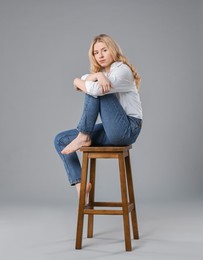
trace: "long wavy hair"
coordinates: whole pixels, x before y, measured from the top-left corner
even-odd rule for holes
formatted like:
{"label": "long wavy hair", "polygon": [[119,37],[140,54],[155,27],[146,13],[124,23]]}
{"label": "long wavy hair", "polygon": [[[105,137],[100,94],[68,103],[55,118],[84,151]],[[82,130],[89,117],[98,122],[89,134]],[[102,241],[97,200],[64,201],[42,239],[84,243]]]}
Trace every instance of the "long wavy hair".
{"label": "long wavy hair", "polygon": [[94,56],[94,46],[96,42],[101,42],[105,43],[110,52],[112,56],[114,61],[120,61],[127,65],[128,65],[132,72],[133,76],[135,80],[137,89],[139,90],[141,79],[137,71],[134,66],[130,63],[129,63],[128,59],[124,56],[120,47],[109,35],[104,34],[100,34],[94,38],[91,44],[89,51],[90,67],[90,71],[91,73],[95,73],[101,71],[102,71],[103,68],[98,64]]}

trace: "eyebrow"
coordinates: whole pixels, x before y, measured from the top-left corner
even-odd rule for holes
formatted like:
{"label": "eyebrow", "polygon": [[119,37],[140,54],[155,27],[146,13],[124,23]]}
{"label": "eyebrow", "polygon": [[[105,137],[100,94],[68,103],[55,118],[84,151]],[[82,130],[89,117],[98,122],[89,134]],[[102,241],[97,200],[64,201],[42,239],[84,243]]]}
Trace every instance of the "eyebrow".
{"label": "eyebrow", "polygon": [[[100,49],[102,50],[107,48],[108,47],[104,47],[102,48]],[[99,50],[97,50],[97,49],[93,51],[95,52]]]}

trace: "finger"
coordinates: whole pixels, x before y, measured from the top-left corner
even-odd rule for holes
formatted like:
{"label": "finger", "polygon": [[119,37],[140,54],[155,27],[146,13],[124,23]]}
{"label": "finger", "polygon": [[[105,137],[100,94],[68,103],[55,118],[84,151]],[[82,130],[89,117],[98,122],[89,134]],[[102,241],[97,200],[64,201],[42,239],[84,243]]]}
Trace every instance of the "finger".
{"label": "finger", "polygon": [[105,94],[108,90],[106,86],[105,86],[103,88]]}
{"label": "finger", "polygon": [[110,87],[107,83],[106,88],[106,92],[109,92],[110,91]]}
{"label": "finger", "polygon": [[102,93],[104,94],[105,93],[105,89],[103,85],[102,87]]}
{"label": "finger", "polygon": [[111,84],[108,82],[106,85],[106,86],[109,90],[111,88]]}

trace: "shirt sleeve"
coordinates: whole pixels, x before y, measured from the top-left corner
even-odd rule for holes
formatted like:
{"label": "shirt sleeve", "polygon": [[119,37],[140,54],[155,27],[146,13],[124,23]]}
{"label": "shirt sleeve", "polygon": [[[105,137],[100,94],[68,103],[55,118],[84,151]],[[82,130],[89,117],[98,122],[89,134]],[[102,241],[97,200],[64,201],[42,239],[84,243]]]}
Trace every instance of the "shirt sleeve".
{"label": "shirt sleeve", "polygon": [[91,74],[86,74],[82,76],[81,79],[82,80],[86,80],[86,78]]}
{"label": "shirt sleeve", "polygon": [[111,87],[110,91],[104,94],[103,95],[102,90],[98,83],[99,82],[85,81],[85,86],[88,94],[89,94],[95,97],[113,93],[123,92],[127,92],[131,91],[135,89],[135,84],[133,75],[130,69],[127,65],[124,64],[118,67],[113,70],[108,78],[109,79],[111,83]]}

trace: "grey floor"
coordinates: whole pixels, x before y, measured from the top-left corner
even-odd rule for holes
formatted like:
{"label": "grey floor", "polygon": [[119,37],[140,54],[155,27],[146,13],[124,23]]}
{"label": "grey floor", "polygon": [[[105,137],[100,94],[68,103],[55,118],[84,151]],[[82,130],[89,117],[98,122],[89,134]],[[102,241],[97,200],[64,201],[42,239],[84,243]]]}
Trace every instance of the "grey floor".
{"label": "grey floor", "polygon": [[132,240],[132,252],[125,252],[123,236],[122,220],[122,216],[96,216],[95,223],[95,235],[93,239],[87,239],[84,231],[83,250],[74,250],[77,212],[76,206],[66,205],[60,205],[56,206],[52,205],[9,205],[1,206],[0,211],[0,259],[5,260],[10,260],[17,259],[21,260],[28,259],[44,260],[91,259],[133,259],[144,260],[148,259],[165,260],[188,260],[203,259],[203,203],[195,200],[188,202],[171,203],[159,204],[155,203],[147,204],[140,203],[137,205],[140,236],[140,240]]}

